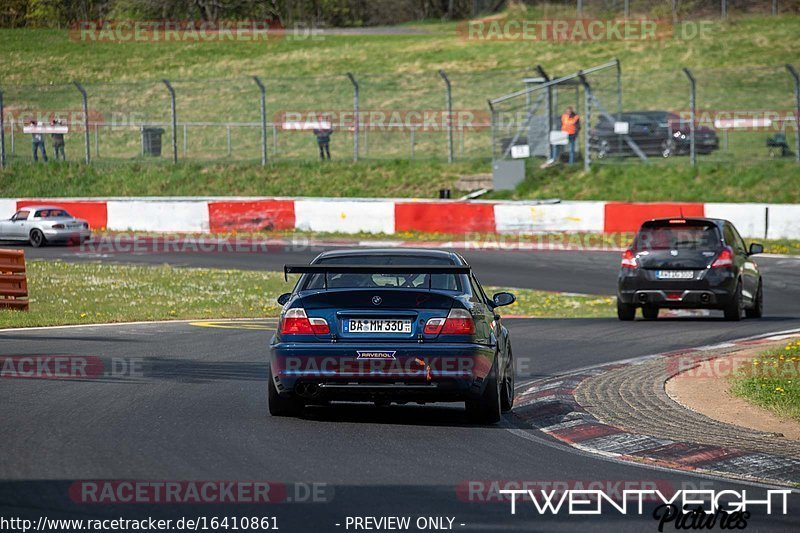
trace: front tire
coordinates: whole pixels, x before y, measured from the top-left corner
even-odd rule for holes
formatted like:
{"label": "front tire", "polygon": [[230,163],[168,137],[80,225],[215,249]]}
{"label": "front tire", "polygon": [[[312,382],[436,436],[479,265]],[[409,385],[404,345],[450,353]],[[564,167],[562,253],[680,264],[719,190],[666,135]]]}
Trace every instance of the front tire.
{"label": "front tire", "polygon": [[624,321],[631,321],[635,319],[636,309],[634,305],[624,303],[617,297],[617,312],[619,320]]}
{"label": "front tire", "polygon": [[745,309],[745,315],[749,318],[762,318],[763,314],[763,289],[762,282],[760,281],[757,289],[756,298],[752,308]]}
{"label": "front tire", "polygon": [[465,404],[467,415],[471,422],[482,424],[493,424],[499,422],[501,418],[501,395],[500,384],[497,374],[497,364],[498,358],[496,355],[494,364],[486,383],[483,393],[479,399],[475,400],[467,400]]}
{"label": "front tire", "polygon": [[648,305],[643,307],[642,310],[643,317],[647,320],[656,320],[658,316],[659,312],[658,307]]}
{"label": "front tire", "polygon": [[303,404],[295,398],[285,398],[280,396],[275,386],[270,367],[268,367],[268,407],[270,415],[275,416],[296,416],[300,414]]}
{"label": "front tire", "polygon": [[725,320],[732,321],[740,321],[742,316],[743,307],[742,302],[742,289],[741,280],[737,284],[735,292],[731,303],[724,308],[724,314]]}
{"label": "front tire", "polygon": [[41,230],[37,229],[33,229],[30,234],[29,239],[31,246],[35,248],[39,248],[45,244],[46,240]]}

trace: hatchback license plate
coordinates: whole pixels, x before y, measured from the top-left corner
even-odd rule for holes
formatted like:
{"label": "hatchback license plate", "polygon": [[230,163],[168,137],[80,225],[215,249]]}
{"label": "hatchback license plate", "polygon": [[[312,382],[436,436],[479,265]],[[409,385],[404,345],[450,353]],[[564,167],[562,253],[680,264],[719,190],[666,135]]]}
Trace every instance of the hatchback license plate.
{"label": "hatchback license plate", "polygon": [[656,277],[659,279],[694,279],[694,272],[690,270],[658,270],[656,273]]}
{"label": "hatchback license plate", "polygon": [[357,334],[376,333],[402,333],[411,334],[411,320],[405,319],[350,319],[345,322],[345,332]]}

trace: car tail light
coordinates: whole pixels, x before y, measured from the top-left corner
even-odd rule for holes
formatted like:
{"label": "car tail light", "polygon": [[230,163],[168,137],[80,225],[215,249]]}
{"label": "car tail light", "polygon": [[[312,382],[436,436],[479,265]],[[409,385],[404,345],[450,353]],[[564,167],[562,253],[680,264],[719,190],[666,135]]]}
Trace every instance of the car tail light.
{"label": "car tail light", "polygon": [[85,222],[83,224],[83,228],[85,229],[89,229],[89,224]]}
{"label": "car tail light", "polygon": [[435,335],[439,334],[446,335],[470,335],[475,333],[475,326],[473,318],[466,309],[459,309],[453,308],[449,313],[446,319],[440,318],[435,318],[429,319],[425,326],[424,331],[425,334]]}
{"label": "car tail light", "polygon": [[330,329],[328,323],[324,318],[313,317],[309,319],[311,326],[312,331],[316,334],[324,335],[330,333]]}
{"label": "car tail light", "polygon": [[628,249],[622,253],[621,267],[626,268],[634,268],[634,269],[638,267],[637,261],[635,255],[632,250]]}
{"label": "car tail light", "polygon": [[281,321],[280,328],[281,335],[288,334],[326,334],[330,333],[329,325],[325,319],[316,317],[308,318],[303,308],[293,308],[286,311]]}
{"label": "car tail light", "polygon": [[729,249],[725,248],[720,253],[712,264],[710,268],[716,268],[732,266],[733,264],[733,255]]}
{"label": "car tail light", "polygon": [[444,324],[446,320],[445,318],[430,318],[427,322],[424,328],[424,334],[431,335],[436,335],[440,333]]}
{"label": "car tail light", "polygon": [[51,227],[54,229],[65,229],[65,225],[63,224],[55,224]]}

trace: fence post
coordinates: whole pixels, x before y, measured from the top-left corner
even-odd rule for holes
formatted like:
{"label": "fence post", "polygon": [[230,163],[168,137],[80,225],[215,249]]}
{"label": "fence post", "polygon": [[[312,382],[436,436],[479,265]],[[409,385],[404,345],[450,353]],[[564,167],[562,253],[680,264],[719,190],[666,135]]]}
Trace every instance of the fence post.
{"label": "fence post", "polygon": [[89,125],[88,102],[88,97],[87,93],[80,83],[76,80],[73,80],[73,83],[82,95],[82,100],[84,117],[85,143],[85,162],[89,165],[91,161],[90,150],[90,136]]}
{"label": "fence post", "polygon": [[258,86],[260,91],[260,105],[261,127],[262,151],[261,162],[262,166],[265,166],[267,162],[267,143],[266,120],[266,109],[265,86],[257,76],[253,76],[253,79]]}
{"label": "fence post", "polygon": [[173,152],[173,163],[177,163],[178,159],[177,136],[176,100],[175,91],[168,79],[163,79],[162,81],[165,85],[170,93],[171,103],[172,138]]}
{"label": "fence post", "polygon": [[448,134],[448,163],[453,163],[454,157],[453,126],[452,102],[451,83],[445,71],[440,69],[439,74],[445,82],[446,88],[446,99]]}
{"label": "fence post", "polygon": [[629,8],[629,0],[624,0],[624,18],[629,18],[630,11]]}
{"label": "fence post", "polygon": [[692,166],[696,166],[697,161],[696,154],[695,131],[696,109],[696,81],[690,70],[687,68],[683,68],[683,71],[690,81],[690,161]]}
{"label": "fence post", "polygon": [[772,14],[773,16],[777,15],[778,10],[777,7],[777,0],[772,0]]}
{"label": "fence post", "polygon": [[721,0],[721,16],[723,19],[727,18],[727,0]]}
{"label": "fence post", "polygon": [[[3,94],[1,89],[0,92],[0,168],[5,168],[5,161],[6,157],[5,146],[5,137],[4,130],[5,126],[4,115],[4,109]],[[13,131],[13,123],[12,125],[12,133]]]}
{"label": "fence post", "polygon": [[490,111],[490,125],[491,141],[492,161],[495,162],[496,145],[495,147],[496,139],[495,125],[496,123],[496,112],[491,100],[487,100]]}
{"label": "fence post", "polygon": [[796,124],[795,137],[795,157],[797,162],[800,163],[800,76],[792,64],[787,64],[786,67],[790,73],[794,80],[795,111],[795,120]]}
{"label": "fence post", "polygon": [[347,76],[351,82],[354,88],[354,155],[353,160],[357,163],[359,155],[359,125],[360,121],[359,112],[359,104],[360,100],[359,89],[359,84],[352,73],[348,72]]}
{"label": "fence post", "polygon": [[[616,72],[617,94],[617,121],[621,121],[622,107],[622,88],[621,63],[619,59],[615,57],[616,65]],[[618,136],[618,148],[621,154],[622,148],[622,136]]]}
{"label": "fence post", "polygon": [[577,18],[580,18],[582,15],[582,0],[577,0],[576,10],[577,14]]}
{"label": "fence post", "polygon": [[588,172],[590,169],[590,161],[589,150],[590,138],[589,133],[591,121],[591,88],[587,80],[584,75],[580,75],[580,79],[584,89],[584,102],[586,123],[585,123],[583,128],[584,136],[584,171]]}

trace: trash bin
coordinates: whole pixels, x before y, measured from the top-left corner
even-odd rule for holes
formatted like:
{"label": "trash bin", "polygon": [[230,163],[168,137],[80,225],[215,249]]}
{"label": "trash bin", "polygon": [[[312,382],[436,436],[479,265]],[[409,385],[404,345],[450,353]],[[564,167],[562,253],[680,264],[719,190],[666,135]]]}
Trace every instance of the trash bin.
{"label": "trash bin", "polygon": [[148,155],[156,157],[161,157],[162,135],[165,130],[161,128],[149,127],[141,127],[142,141],[142,151],[143,155]]}

